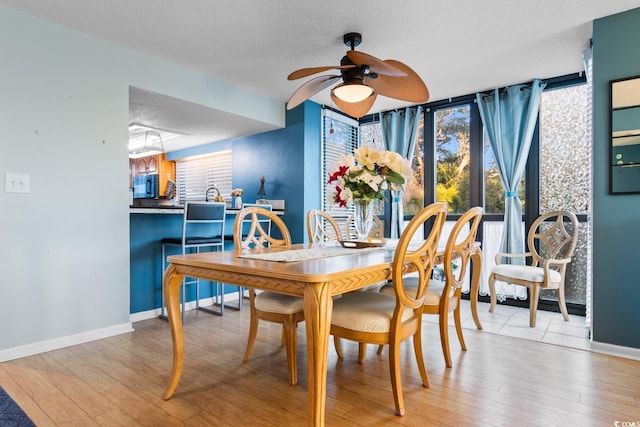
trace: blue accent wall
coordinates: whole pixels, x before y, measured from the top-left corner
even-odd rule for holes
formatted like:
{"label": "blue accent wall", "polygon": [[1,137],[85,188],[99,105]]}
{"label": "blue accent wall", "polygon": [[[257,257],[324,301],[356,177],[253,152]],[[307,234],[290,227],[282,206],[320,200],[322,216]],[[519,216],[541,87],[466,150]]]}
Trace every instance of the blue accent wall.
{"label": "blue accent wall", "polygon": [[233,153],[233,187],[244,188],[243,202],[252,202],[257,200],[261,176],[265,178],[265,199],[285,199],[285,213],[282,218],[289,229],[294,244],[307,241],[305,218],[306,210],[321,207],[321,106],[311,101],[307,101],[290,111],[286,111],[286,128],[258,134],[167,153],[167,160],[174,160],[196,155],[208,154],[231,149]]}
{"label": "blue accent wall", "polygon": [[[287,114],[287,123],[285,128],[249,136],[204,145],[168,153],[167,159],[172,160],[199,155],[203,155],[231,149],[233,153],[233,186],[245,189],[242,201],[251,203],[257,201],[261,176],[265,178],[266,199],[285,199],[285,212],[282,218],[289,230],[294,243],[299,243],[307,240],[305,216],[307,210],[320,207],[321,129],[321,110],[318,104],[308,101]],[[164,237],[177,237],[181,236],[182,215],[160,214],[131,214],[130,227],[130,284],[130,313],[136,313],[161,307],[161,285],[162,273],[160,239]],[[203,283],[201,287],[201,298],[213,296],[213,288]],[[225,225],[225,234],[231,235],[234,216],[230,216]],[[192,302],[195,298],[195,290],[193,286],[188,286],[186,300]],[[225,289],[226,294],[235,291],[235,287],[227,285]],[[226,249],[233,249],[230,242]]]}
{"label": "blue accent wall", "polygon": [[593,296],[592,306],[593,320],[593,341],[640,349],[640,264],[638,260],[640,253],[640,194],[609,195],[609,152],[611,140],[609,133],[609,81],[640,74],[640,8],[594,21],[593,34]]}

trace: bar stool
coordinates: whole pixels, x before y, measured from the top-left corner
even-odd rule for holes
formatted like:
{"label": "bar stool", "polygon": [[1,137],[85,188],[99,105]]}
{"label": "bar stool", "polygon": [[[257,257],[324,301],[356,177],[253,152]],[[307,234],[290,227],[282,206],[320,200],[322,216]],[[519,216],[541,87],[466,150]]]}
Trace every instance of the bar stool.
{"label": "bar stool", "polygon": [[[183,255],[194,249],[197,253],[203,248],[211,248],[215,251],[224,250],[224,227],[226,211],[226,203],[214,202],[186,202],[183,217],[182,237],[163,238],[160,242],[162,247],[162,270],[165,271],[167,262],[166,251],[168,247],[180,247]],[[184,323],[184,318],[186,299],[186,285],[196,284],[196,309],[223,316],[224,310],[224,292],[220,293],[220,284],[216,282],[215,303],[220,296],[220,311],[205,307],[200,307],[200,286],[199,279],[195,278],[186,279],[186,276],[183,280],[182,293],[182,317]],[[164,293],[162,293],[162,305],[160,318],[166,319]]]}

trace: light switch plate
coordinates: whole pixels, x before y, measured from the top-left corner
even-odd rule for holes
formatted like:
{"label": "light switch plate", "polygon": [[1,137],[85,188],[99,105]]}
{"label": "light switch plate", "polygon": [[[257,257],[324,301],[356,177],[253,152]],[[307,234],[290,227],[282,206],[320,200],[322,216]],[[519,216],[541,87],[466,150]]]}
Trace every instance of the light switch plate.
{"label": "light switch plate", "polygon": [[7,172],[5,175],[5,193],[30,193],[30,175],[26,174],[14,173]]}

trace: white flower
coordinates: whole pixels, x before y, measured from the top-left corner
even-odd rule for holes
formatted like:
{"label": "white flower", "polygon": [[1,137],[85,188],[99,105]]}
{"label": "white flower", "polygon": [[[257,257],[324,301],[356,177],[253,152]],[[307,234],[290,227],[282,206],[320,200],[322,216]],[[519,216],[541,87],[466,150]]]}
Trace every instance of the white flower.
{"label": "white flower", "polygon": [[353,202],[353,194],[351,190],[347,187],[342,187],[341,195],[341,199],[345,201],[347,205],[351,205]]}
{"label": "white flower", "polygon": [[384,179],[382,176],[375,174],[370,173],[366,168],[359,177],[361,181],[366,183],[376,192],[380,191],[380,185],[383,183]]}
{"label": "white flower", "polygon": [[374,170],[376,164],[381,160],[383,155],[379,152],[373,148],[366,146],[362,146],[354,151],[355,158],[359,163],[365,167],[370,170]]}
{"label": "white flower", "polygon": [[334,200],[341,206],[347,206],[353,203],[353,199],[374,200],[385,200],[384,192],[389,189],[398,191],[413,174],[410,161],[403,158],[397,153],[389,151],[379,151],[366,145],[355,150],[354,155],[342,155],[336,163],[334,171],[329,174],[328,184],[336,183]]}

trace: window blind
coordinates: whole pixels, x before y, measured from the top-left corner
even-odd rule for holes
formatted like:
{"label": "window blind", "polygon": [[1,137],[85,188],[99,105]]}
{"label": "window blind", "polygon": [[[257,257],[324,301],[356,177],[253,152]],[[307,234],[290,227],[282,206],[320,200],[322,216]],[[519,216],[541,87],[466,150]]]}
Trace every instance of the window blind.
{"label": "window blind", "polygon": [[231,200],[232,180],[232,150],[226,150],[212,155],[186,160],[176,162],[176,191],[178,203],[183,204],[187,201],[204,200],[207,188],[215,187],[219,190],[221,195],[227,200]]}
{"label": "window blind", "polygon": [[349,208],[338,206],[333,200],[335,192],[335,183],[328,185],[328,178],[330,173],[334,171],[335,164],[339,159],[341,155],[351,155],[358,146],[359,136],[359,127],[357,122],[353,120],[332,111],[323,110],[323,134],[322,142],[323,146],[322,171],[322,209],[335,218],[346,217],[351,213]]}

